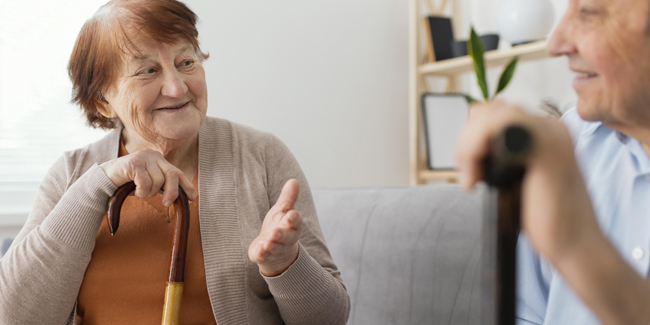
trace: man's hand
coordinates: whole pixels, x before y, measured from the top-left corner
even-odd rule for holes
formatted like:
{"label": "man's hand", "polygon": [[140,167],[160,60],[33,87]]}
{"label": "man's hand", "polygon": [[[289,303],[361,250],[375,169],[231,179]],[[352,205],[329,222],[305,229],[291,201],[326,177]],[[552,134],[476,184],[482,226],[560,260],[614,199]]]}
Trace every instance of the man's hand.
{"label": "man's hand", "polygon": [[299,212],[294,209],[294,205],[298,197],[299,191],[299,184],[297,180],[291,178],[284,186],[276,204],[271,208],[265,217],[262,226],[260,234],[251,244],[248,251],[249,259],[253,262],[257,263],[262,273],[267,276],[273,276],[278,275],[291,266],[298,256],[299,248],[298,240],[302,224],[302,217]]}
{"label": "man's hand", "polygon": [[534,142],[522,188],[522,228],[528,235],[534,247],[553,262],[557,262],[588,236],[599,230],[587,191],[573,153],[573,145],[568,132],[562,123],[555,119],[533,116],[514,106],[500,101],[496,101],[486,104],[474,105],[471,110],[470,118],[461,135],[459,144],[458,163],[464,187],[469,188],[483,178],[482,161],[489,153],[491,140],[511,124],[521,125],[528,129]]}
{"label": "man's hand", "polygon": [[534,142],[532,152],[526,165],[526,173],[522,185],[522,227],[534,247],[551,262],[580,297],[591,308],[604,324],[648,324],[650,317],[647,306],[650,302],[650,283],[638,275],[619,254],[600,229],[584,182],[574,156],[572,141],[565,127],[557,120],[529,115],[518,108],[499,101],[472,106],[469,121],[462,132],[459,145],[458,160],[462,184],[466,188],[472,188],[477,181],[483,179],[482,160],[488,153],[491,140],[511,124],[523,125],[530,131]]}

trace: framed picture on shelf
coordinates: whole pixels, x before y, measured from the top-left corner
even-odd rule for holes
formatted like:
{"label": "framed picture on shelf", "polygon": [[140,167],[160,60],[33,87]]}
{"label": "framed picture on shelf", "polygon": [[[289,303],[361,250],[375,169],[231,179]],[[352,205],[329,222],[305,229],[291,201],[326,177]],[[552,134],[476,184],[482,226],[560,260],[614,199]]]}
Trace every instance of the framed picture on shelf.
{"label": "framed picture on shelf", "polygon": [[425,32],[427,43],[427,53],[428,61],[431,63],[438,61],[449,59],[454,57],[451,45],[454,40],[454,37],[451,18],[439,16],[428,16],[424,18]]}
{"label": "framed picture on shelf", "polygon": [[455,94],[447,94],[427,93],[422,95],[422,103],[424,127],[429,170],[454,170],[456,167],[455,156],[456,148],[460,131],[467,118],[469,105],[463,95]]}

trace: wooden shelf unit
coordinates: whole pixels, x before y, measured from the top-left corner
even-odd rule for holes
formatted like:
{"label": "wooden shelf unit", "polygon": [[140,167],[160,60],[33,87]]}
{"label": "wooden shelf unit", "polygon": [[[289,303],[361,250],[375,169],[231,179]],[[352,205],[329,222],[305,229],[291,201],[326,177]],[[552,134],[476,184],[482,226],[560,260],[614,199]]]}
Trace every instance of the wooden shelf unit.
{"label": "wooden shelf unit", "polygon": [[[544,59],[549,57],[545,49],[546,45],[546,41],[538,41],[536,42],[517,46],[509,49],[489,51],[485,53],[485,63],[487,68],[499,67],[505,65],[514,57],[519,57],[519,62]],[[417,70],[419,74],[424,75],[447,76],[452,76],[473,71],[473,63],[469,55],[457,58],[449,59],[434,63],[419,65]]]}
{"label": "wooden shelf unit", "polygon": [[459,172],[454,170],[430,170],[427,169],[419,171],[419,178],[425,180],[436,180],[443,181],[451,183],[457,183],[459,180]]}
{"label": "wooden shelf unit", "polygon": [[[424,147],[424,138],[421,99],[422,94],[429,91],[424,83],[424,76],[436,76],[448,78],[447,92],[459,92],[463,90],[458,88],[458,79],[464,73],[473,72],[473,62],[469,56],[460,57],[427,64],[421,64],[422,54],[419,41],[423,31],[422,21],[424,16],[420,14],[419,6],[421,0],[409,0],[409,121],[410,161],[410,185],[424,184],[431,180],[447,182],[458,182],[458,172],[451,170],[429,170],[426,161],[426,151]],[[492,68],[502,66],[509,62],[513,57],[519,57],[519,62],[545,59],[549,57],[545,49],[547,41],[538,41],[531,43],[517,46],[509,49],[490,51],[485,53],[485,60],[486,68]],[[458,1],[453,1],[452,19],[455,31],[459,30],[461,13],[459,8]]]}

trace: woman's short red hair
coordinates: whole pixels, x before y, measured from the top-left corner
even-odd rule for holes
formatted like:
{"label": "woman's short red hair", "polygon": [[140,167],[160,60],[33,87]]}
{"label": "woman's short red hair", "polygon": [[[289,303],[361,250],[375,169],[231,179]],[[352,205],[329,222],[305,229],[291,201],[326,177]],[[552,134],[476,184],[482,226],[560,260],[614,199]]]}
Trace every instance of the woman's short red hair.
{"label": "woman's short red hair", "polygon": [[111,129],[116,128],[118,120],[105,117],[97,110],[96,101],[105,101],[103,94],[117,78],[124,54],[137,52],[136,42],[144,38],[163,43],[172,44],[182,39],[191,43],[201,60],[207,59],[209,55],[201,52],[198,40],[198,31],[196,27],[197,17],[185,4],[175,0],[112,0],[100,8],[83,26],[77,39],[69,61],[68,72],[73,85],[73,97],[72,102],[80,105],[86,116],[89,125],[96,128]]}

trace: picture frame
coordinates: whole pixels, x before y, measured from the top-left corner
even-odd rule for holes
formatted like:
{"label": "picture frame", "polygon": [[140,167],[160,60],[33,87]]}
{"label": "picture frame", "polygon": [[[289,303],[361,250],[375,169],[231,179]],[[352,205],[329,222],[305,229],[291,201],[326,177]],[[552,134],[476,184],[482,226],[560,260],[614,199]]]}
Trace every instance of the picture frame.
{"label": "picture frame", "polygon": [[463,95],[459,94],[426,93],[422,95],[422,109],[428,165],[429,170],[456,170],[455,154],[457,147],[458,138],[462,127],[466,121],[469,111],[469,105]]}
{"label": "picture frame", "polygon": [[429,62],[431,63],[448,59],[453,58],[452,49],[452,43],[454,40],[453,28],[451,18],[437,15],[433,15],[424,17],[425,32],[427,43],[427,57]]}

